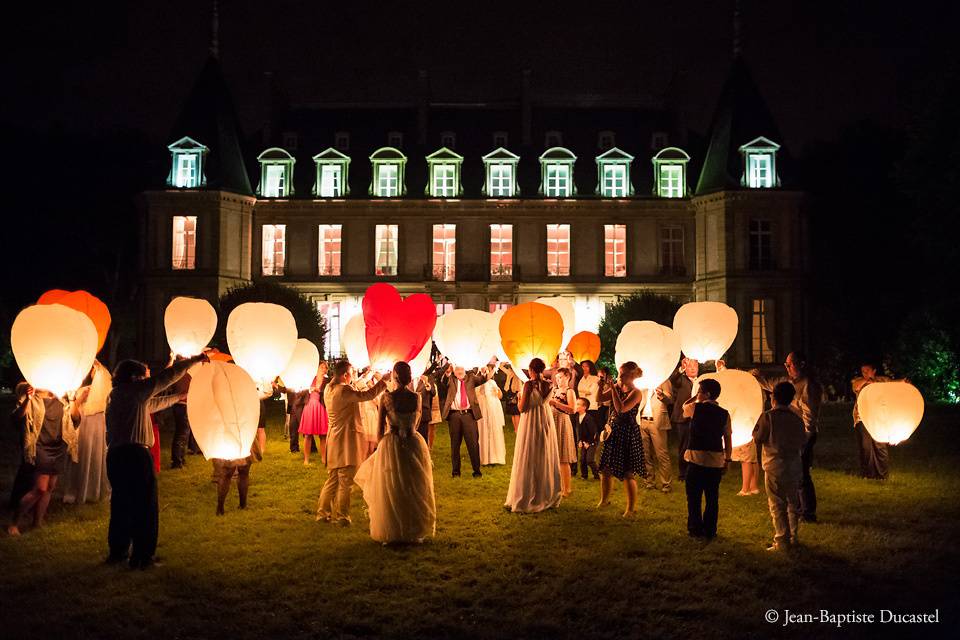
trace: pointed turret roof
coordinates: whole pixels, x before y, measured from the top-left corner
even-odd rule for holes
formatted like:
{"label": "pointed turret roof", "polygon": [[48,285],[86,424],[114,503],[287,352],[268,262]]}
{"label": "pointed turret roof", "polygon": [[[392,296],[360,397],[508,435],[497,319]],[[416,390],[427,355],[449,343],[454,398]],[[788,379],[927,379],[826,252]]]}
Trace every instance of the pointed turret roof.
{"label": "pointed turret roof", "polygon": [[760,93],[744,61],[738,56],[734,61],[721,93],[712,121],[709,134],[709,142],[696,190],[700,194],[727,189],[741,189],[740,180],[743,169],[743,160],[740,150],[741,146],[762,136],[781,145],[777,159],[778,174],[782,171],[789,162],[782,138],[770,111]]}
{"label": "pointed turret roof", "polygon": [[204,161],[207,188],[227,190],[252,196],[252,191],[244,160],[241,142],[242,137],[233,101],[217,58],[212,54],[207,61],[187,99],[170,135],[170,141],[187,136],[207,146],[210,150]]}

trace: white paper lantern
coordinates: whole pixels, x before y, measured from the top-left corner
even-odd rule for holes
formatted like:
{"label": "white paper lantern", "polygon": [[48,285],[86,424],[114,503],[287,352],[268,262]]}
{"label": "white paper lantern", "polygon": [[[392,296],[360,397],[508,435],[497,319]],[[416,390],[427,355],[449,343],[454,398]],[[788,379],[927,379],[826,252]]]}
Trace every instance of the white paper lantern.
{"label": "white paper lantern", "polygon": [[857,404],[860,418],[868,432],[875,441],[895,445],[908,439],[920,424],[924,413],[924,400],[918,389],[909,383],[901,381],[873,382],[863,388],[858,395]]}
{"label": "white paper lantern", "polygon": [[738,333],[738,315],[733,308],[723,303],[705,301],[684,304],[675,314],[673,328],[679,336],[682,351],[684,355],[702,362],[720,359],[733,343]]}
{"label": "white paper lantern", "polygon": [[341,336],[341,344],[349,362],[358,370],[365,368],[370,364],[366,343],[365,326],[364,320],[362,314],[354,316],[347,322],[342,331]]}
{"label": "white paper lantern", "polygon": [[25,379],[36,389],[45,389],[61,396],[78,388],[91,369],[98,348],[98,334],[94,323],[86,314],[60,304],[43,304],[26,307],[16,317],[11,329],[11,346],[17,363]]}
{"label": "white paper lantern", "polygon": [[295,390],[303,390],[309,388],[313,380],[316,376],[320,361],[320,355],[316,346],[310,341],[301,337],[297,342],[292,356],[281,376],[285,387]]}
{"label": "white paper lantern", "polygon": [[187,411],[192,433],[207,460],[217,458],[231,460],[247,457],[257,433],[260,405],[256,384],[250,375],[239,366],[221,361],[213,361],[191,369],[192,376],[187,399]]}
{"label": "white paper lantern", "polygon": [[697,379],[697,386],[703,379],[715,379],[721,384],[721,392],[717,401],[719,405],[730,413],[732,426],[732,446],[736,447],[749,443],[752,439],[753,430],[763,411],[763,392],[755,377],[748,372],[734,369],[725,369],[719,372],[701,375]]}
{"label": "white paper lantern", "polygon": [[[566,348],[572,338],[578,332],[577,323],[577,317],[574,299],[560,296],[546,297],[536,299],[535,302],[549,306],[555,309],[560,313],[563,323],[562,348]],[[547,367],[551,366],[551,362],[546,362]]]}
{"label": "white paper lantern", "polygon": [[624,325],[617,339],[615,351],[615,363],[618,368],[626,361],[635,361],[644,374],[633,382],[637,389],[654,389],[674,373],[680,358],[680,340],[672,328],[650,321],[630,321]]}
{"label": "white paper lantern", "polygon": [[458,309],[449,312],[438,318],[433,335],[438,350],[453,363],[468,369],[485,365],[498,353],[500,340],[498,319],[492,313],[471,309]]}
{"label": "white paper lantern", "polygon": [[414,382],[414,388],[416,388],[416,382],[418,379],[430,365],[430,358],[433,344],[432,340],[428,340],[419,354],[408,363],[411,368],[411,375]]}
{"label": "white paper lantern", "polygon": [[296,347],[298,333],[295,320],[289,310],[282,306],[270,303],[245,303],[238,306],[231,312],[227,322],[226,336],[230,352],[236,364],[243,368],[258,382],[269,382],[281,374],[289,361]]}
{"label": "white paper lantern", "polygon": [[174,354],[188,358],[200,354],[209,343],[216,331],[218,320],[217,313],[213,307],[207,300],[189,297],[176,297],[167,305],[164,315],[164,323],[167,340],[171,350]]}
{"label": "white paper lantern", "polygon": [[499,330],[500,321],[506,311],[506,307],[497,311],[491,313],[492,321],[491,333],[489,339],[495,343],[494,348],[494,355],[500,363],[509,362],[509,358],[504,350]]}

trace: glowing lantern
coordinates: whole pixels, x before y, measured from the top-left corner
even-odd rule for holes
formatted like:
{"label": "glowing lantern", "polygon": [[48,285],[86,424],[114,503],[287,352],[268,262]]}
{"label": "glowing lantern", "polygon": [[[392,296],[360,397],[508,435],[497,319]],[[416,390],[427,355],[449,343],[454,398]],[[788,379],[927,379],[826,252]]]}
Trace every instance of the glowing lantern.
{"label": "glowing lantern", "polygon": [[705,374],[697,378],[697,382],[706,379],[715,379],[721,384],[721,392],[717,401],[719,405],[730,413],[732,426],[732,446],[736,447],[746,444],[752,440],[753,430],[763,411],[763,392],[755,377],[746,371],[731,369],[725,369],[715,373]]}
{"label": "glowing lantern", "polygon": [[567,345],[566,350],[570,352],[574,360],[579,363],[585,360],[596,362],[600,354],[601,348],[601,344],[599,336],[595,333],[588,331],[581,331],[573,336]]}
{"label": "glowing lantern", "polygon": [[379,283],[368,288],[362,302],[367,351],[372,365],[377,371],[389,371],[397,361],[409,362],[419,354],[425,344],[429,341],[436,322],[436,308],[431,297],[425,294],[415,294],[402,299],[396,288],[389,284]]}
{"label": "glowing lantern", "polygon": [[540,358],[548,367],[563,345],[563,321],[561,315],[552,307],[534,302],[517,305],[506,310],[500,321],[499,330],[504,351],[512,365],[514,372],[522,379],[527,379],[522,369],[526,369],[533,358]]}
{"label": "glowing lantern", "polygon": [[355,315],[346,323],[341,334],[341,343],[348,360],[357,370],[367,367],[370,363],[369,356],[367,351],[364,320],[362,315]]}
{"label": "glowing lantern", "polygon": [[[570,341],[577,332],[576,325],[576,312],[573,299],[559,296],[547,297],[536,299],[535,302],[549,306],[555,309],[561,316],[563,324],[563,331],[561,347],[568,345]],[[550,366],[550,361],[547,361],[547,366]]]}
{"label": "glowing lantern", "polygon": [[496,320],[492,313],[471,309],[458,309],[447,313],[437,319],[433,335],[438,349],[450,362],[468,369],[486,365],[498,352],[497,345],[499,341],[499,327],[494,324]]}
{"label": "glowing lantern", "polygon": [[494,356],[501,362],[506,362],[510,361],[504,350],[499,329],[500,321],[507,310],[505,308],[491,313],[492,319],[491,334],[489,338],[495,345]]}
{"label": "glowing lantern", "polygon": [[908,439],[921,422],[924,411],[924,401],[922,395],[912,384],[901,381],[873,382],[863,388],[858,395],[857,404],[861,420],[872,438],[878,442],[895,445]]}
{"label": "glowing lantern", "polygon": [[703,362],[720,359],[733,343],[738,333],[738,315],[733,308],[723,303],[706,301],[688,303],[681,306],[674,317],[673,328],[679,336],[683,355]]}
{"label": "glowing lantern", "polygon": [[38,300],[37,304],[43,305],[58,304],[71,308],[84,314],[93,322],[98,338],[96,352],[100,351],[104,345],[111,323],[111,315],[108,308],[100,299],[85,291],[81,290],[71,292],[57,289],[45,292]]}
{"label": "glowing lantern", "polygon": [[224,362],[232,362],[233,360],[232,356],[229,354],[221,352],[216,348],[212,348],[207,351],[207,355],[210,360],[214,360]]}
{"label": "glowing lantern", "polygon": [[236,307],[230,314],[228,318],[226,331],[228,346],[236,364],[243,368],[258,382],[264,383],[272,381],[284,370],[296,347],[298,333],[295,321],[290,311],[279,305],[268,303],[245,303]]}
{"label": "glowing lantern", "polygon": [[191,381],[187,397],[187,411],[192,433],[207,460],[217,458],[232,460],[247,457],[256,436],[259,419],[260,405],[256,384],[247,372],[236,364],[215,361],[192,368]]}
{"label": "glowing lantern", "polygon": [[320,361],[319,350],[312,342],[303,338],[297,340],[295,349],[281,377],[286,387],[296,390],[308,389],[316,376]]}
{"label": "glowing lantern", "polygon": [[60,396],[78,388],[91,369],[97,350],[97,331],[94,324],[86,314],[69,307],[58,304],[38,304],[26,308],[18,314],[12,326],[10,340],[15,359],[26,380],[35,388],[49,390]]}
{"label": "glowing lantern", "polygon": [[202,352],[212,338],[216,330],[218,320],[216,312],[210,303],[203,299],[188,297],[176,297],[167,305],[164,315],[164,324],[168,344],[174,354],[186,357],[191,357]]}
{"label": "glowing lantern", "polygon": [[615,363],[618,368],[625,362],[630,361],[636,362],[644,374],[633,382],[638,389],[654,389],[673,374],[680,359],[680,341],[675,332],[670,328],[651,321],[630,321],[624,325],[617,339],[615,351]]}
{"label": "glowing lantern", "polygon": [[418,379],[430,365],[433,342],[429,340],[424,346],[420,353],[412,360],[408,363],[411,368],[411,372],[414,383],[414,388],[416,388],[416,383]]}

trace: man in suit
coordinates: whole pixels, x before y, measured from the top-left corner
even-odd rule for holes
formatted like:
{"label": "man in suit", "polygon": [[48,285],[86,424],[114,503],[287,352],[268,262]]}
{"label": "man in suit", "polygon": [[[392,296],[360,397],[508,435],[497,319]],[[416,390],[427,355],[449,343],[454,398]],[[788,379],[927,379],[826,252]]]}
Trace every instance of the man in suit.
{"label": "man in suit", "polygon": [[692,396],[693,383],[699,374],[699,364],[697,360],[690,358],[683,358],[679,372],[670,380],[673,390],[673,405],[671,413],[671,421],[677,433],[679,442],[679,470],[678,477],[679,481],[685,481],[688,464],[685,458],[685,454],[689,444],[690,432],[690,419],[684,417],[683,405]]}
{"label": "man in suit", "polygon": [[647,405],[638,417],[646,469],[645,489],[654,490],[658,481],[662,493],[670,493],[672,473],[668,445],[668,436],[671,425],[671,417],[670,404],[672,400],[673,387],[668,379],[647,396]]}
{"label": "man in suit", "polygon": [[475,387],[483,383],[473,372],[467,373],[462,366],[455,366],[453,370],[453,374],[449,379],[442,410],[442,418],[448,422],[451,441],[452,477],[459,477],[461,469],[460,444],[465,441],[475,479],[481,477],[480,464],[478,420],[482,417],[476,396]]}
{"label": "man in suit", "polygon": [[594,417],[589,411],[590,403],[589,399],[582,397],[576,401],[576,411],[571,417],[576,429],[578,440],[578,448],[580,459],[582,479],[588,479],[588,469],[591,471],[595,480],[599,479],[598,470],[595,460],[599,429]]}
{"label": "man in suit", "polygon": [[334,376],[324,390],[324,402],[328,413],[327,458],[328,477],[320,493],[316,520],[321,521],[335,521],[343,526],[350,525],[350,496],[357,468],[367,455],[367,439],[361,419],[359,403],[374,400],[386,387],[386,380],[375,376],[375,383],[368,389],[361,392],[351,386],[354,376],[354,369],[347,360],[336,363],[333,370]]}

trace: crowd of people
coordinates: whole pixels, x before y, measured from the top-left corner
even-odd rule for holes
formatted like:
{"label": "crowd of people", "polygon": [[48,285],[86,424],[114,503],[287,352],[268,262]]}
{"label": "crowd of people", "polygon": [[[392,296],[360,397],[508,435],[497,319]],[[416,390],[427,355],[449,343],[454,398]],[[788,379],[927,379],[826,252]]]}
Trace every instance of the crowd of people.
{"label": "crowd of people", "polygon": [[[718,380],[700,379],[700,362],[684,357],[673,375],[652,391],[637,389],[633,382],[643,374],[635,362],[622,363],[615,375],[589,360],[577,362],[564,353],[549,365],[535,357],[522,372],[494,359],[486,366],[468,370],[439,358],[417,379],[406,362],[399,362],[385,375],[368,368],[358,371],[346,360],[321,364],[308,390],[287,389],[279,379],[260,393],[264,409],[273,397],[286,400],[285,428],[290,450],[310,466],[314,450],[328,473],[318,499],[316,520],[350,526],[353,485],[360,487],[369,513],[371,538],[383,543],[423,541],[435,534],[436,520],[432,452],[438,423],[446,422],[451,444],[451,477],[460,478],[465,448],[473,478],[482,478],[484,467],[506,464],[505,427],[516,432],[509,486],[504,506],[510,512],[533,513],[554,508],[574,492],[574,478],[599,481],[598,509],[609,507],[615,479],[623,484],[624,518],[636,516],[639,488],[670,494],[675,484],[668,434],[675,431],[679,463],[676,478],[685,485],[688,535],[710,539],[717,535],[721,478],[732,460],[742,463],[741,496],[758,494],[761,465],[774,532],[772,550],[797,544],[800,522],[817,522],[817,497],[811,472],[822,392],[803,354],[794,351],[786,359],[784,376],[751,371],[769,396],[770,408],[759,418],[750,443],[732,447],[730,414],[718,402],[724,392]],[[153,563],[158,533],[157,473],[160,463],[156,414],[169,409],[174,426],[170,469],[182,469],[189,453],[199,452],[186,411],[190,367],[209,358],[203,355],[174,361],[154,376],[144,363],[126,359],[111,373],[97,361],[81,388],[67,398],[20,383],[12,417],[21,434],[22,460],[9,497],[14,516],[7,533],[17,536],[25,519],[40,527],[61,475],[64,503],[110,501],[109,560],[145,569]],[[218,515],[222,515],[233,478],[237,479],[240,508],[246,508],[251,466],[264,453],[266,412],[262,407],[260,428],[249,456],[236,460],[212,460]],[[884,479],[888,473],[887,444],[875,442],[864,428],[855,405],[853,418],[862,477]],[[869,383],[888,380],[866,363],[851,384],[856,395]]]}

